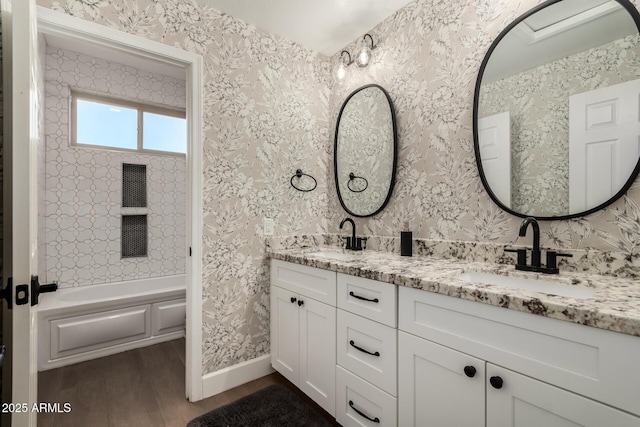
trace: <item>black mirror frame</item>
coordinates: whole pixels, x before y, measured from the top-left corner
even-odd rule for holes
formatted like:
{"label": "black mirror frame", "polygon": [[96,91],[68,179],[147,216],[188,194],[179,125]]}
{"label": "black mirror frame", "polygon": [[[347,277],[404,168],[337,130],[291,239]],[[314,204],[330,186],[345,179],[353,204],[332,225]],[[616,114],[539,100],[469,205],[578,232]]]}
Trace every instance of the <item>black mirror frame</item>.
{"label": "black mirror frame", "polygon": [[[387,91],[379,85],[375,84],[368,84],[355,90],[346,98],[341,107],[337,120],[334,141],[334,177],[337,195],[342,208],[350,215],[356,217],[370,217],[376,215],[384,209],[390,200],[395,184],[396,177],[398,145],[396,118],[394,106],[392,101]],[[354,213],[346,207],[341,194],[338,182],[337,163],[337,155],[338,133],[341,118],[345,107],[353,96],[359,92],[370,87],[375,87],[381,90],[385,96],[388,102],[392,121],[393,133],[393,157],[392,174],[388,192],[384,201],[376,211],[370,214],[362,215]]]}
{"label": "black mirror frame", "polygon": [[[602,209],[608,206],[624,195],[633,184],[640,172],[640,158],[625,185],[614,195],[608,200],[588,210],[572,214],[557,216],[539,216],[517,212],[506,206],[498,199],[491,189],[487,181],[481,162],[479,149],[478,126],[478,113],[480,89],[483,75],[488,62],[493,52],[502,39],[517,25],[535,13],[562,0],[548,0],[523,14],[508,25],[498,36],[490,46],[481,64],[475,86],[473,106],[473,129],[474,149],[477,166],[480,178],[485,189],[492,200],[503,210],[513,215],[524,218],[532,216],[539,220],[563,220],[586,216]],[[634,21],[640,34],[640,14],[633,4],[628,0],[615,0],[624,8],[625,8]]]}

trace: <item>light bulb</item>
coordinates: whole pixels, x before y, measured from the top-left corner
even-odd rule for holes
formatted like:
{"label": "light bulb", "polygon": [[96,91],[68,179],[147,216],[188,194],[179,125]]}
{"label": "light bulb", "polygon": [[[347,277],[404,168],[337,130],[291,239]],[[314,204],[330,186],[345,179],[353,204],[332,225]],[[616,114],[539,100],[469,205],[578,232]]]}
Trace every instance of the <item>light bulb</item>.
{"label": "light bulb", "polygon": [[363,68],[368,65],[372,55],[372,50],[367,46],[366,39],[362,39],[360,47],[356,56],[356,60],[355,61],[358,67]]}
{"label": "light bulb", "polygon": [[342,59],[341,59],[339,63],[334,67],[333,72],[334,79],[339,83],[343,82],[346,76],[347,70],[347,68],[345,64]]}

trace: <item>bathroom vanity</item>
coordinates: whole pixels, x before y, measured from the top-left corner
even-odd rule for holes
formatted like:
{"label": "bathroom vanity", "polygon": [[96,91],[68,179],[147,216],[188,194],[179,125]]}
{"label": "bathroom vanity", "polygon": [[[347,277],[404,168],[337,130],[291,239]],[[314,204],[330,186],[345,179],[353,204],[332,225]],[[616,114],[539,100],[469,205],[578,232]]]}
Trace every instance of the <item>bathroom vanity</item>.
{"label": "bathroom vanity", "polygon": [[640,292],[630,279],[569,273],[545,280],[567,286],[591,288],[592,293],[564,296],[477,282],[484,276],[469,274],[477,271],[517,280],[536,275],[513,272],[508,266],[435,258],[411,258],[380,252],[347,253],[335,248],[331,250],[271,250],[271,358],[273,367],[297,385],[345,426],[414,426],[429,425],[494,426],[640,426],[640,371],[636,368],[640,346]]}

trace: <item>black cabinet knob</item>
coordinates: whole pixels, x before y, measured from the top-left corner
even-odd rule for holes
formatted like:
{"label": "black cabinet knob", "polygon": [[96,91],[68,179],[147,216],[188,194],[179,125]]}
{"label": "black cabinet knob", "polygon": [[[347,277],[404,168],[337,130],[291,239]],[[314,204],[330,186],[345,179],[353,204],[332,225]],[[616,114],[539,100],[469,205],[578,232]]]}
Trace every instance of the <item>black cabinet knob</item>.
{"label": "black cabinet knob", "polygon": [[298,306],[302,306],[304,304],[303,300],[298,300]]}
{"label": "black cabinet knob", "polygon": [[467,377],[472,378],[475,376],[476,372],[476,368],[472,366],[469,365],[464,367],[464,372]]}
{"label": "black cabinet knob", "polygon": [[290,303],[295,303],[296,301],[296,297],[291,297],[290,301],[292,302]]}
{"label": "black cabinet knob", "polygon": [[503,386],[503,380],[501,377],[497,376],[492,376],[494,377],[490,377],[490,384],[496,389],[501,389]]}

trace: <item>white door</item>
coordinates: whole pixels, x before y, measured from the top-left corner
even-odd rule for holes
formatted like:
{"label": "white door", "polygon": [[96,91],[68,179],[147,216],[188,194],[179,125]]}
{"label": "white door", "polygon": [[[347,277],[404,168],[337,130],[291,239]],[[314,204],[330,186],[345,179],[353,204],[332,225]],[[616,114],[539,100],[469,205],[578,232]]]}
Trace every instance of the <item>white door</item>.
{"label": "white door", "polygon": [[[485,362],[481,360],[414,336],[404,332],[398,331],[398,425],[405,427],[416,426],[481,427],[485,426]],[[486,426],[497,427],[489,422]]]}
{"label": "white door", "polygon": [[481,161],[485,177],[488,183],[498,200],[507,207],[511,207],[511,144],[510,121],[510,114],[509,111],[478,119],[478,136]]}
{"label": "white door", "polygon": [[594,207],[608,200],[622,188],[638,161],[640,154],[640,79],[570,96],[569,131],[569,169],[570,213],[583,211],[590,207]]}
{"label": "white door", "polygon": [[[37,218],[36,203],[37,175],[34,167],[37,141],[37,114],[39,107],[36,92],[37,43],[35,25],[35,0],[2,0],[3,77],[4,99],[4,179],[3,186],[4,196],[3,286],[11,276],[13,285],[13,299],[11,339],[5,342],[9,351],[6,364],[9,371],[3,371],[3,389],[10,371],[11,385],[11,402],[20,405],[20,411],[13,410],[10,425],[5,417],[3,425],[22,426],[36,426],[36,412],[30,411],[37,400],[37,355],[35,322],[32,323],[31,307],[27,292],[21,285],[30,285],[30,275],[37,274]],[[26,299],[28,303],[21,305],[15,304],[18,298]],[[16,293],[18,285],[21,292]],[[7,308],[4,302],[3,312]]]}
{"label": "white door", "polygon": [[336,358],[336,308],[300,295],[298,302],[300,306],[300,365],[299,388],[334,417],[335,415],[335,380]]}
{"label": "white door", "polygon": [[[614,426],[619,427],[640,427],[640,418],[636,417],[567,391],[491,364],[487,363],[487,399],[486,403],[487,411],[486,418],[487,426],[496,427],[575,427],[579,426],[592,427]],[[498,384],[501,388],[496,388],[489,382],[492,378],[501,380]]]}
{"label": "white door", "polygon": [[270,305],[271,323],[270,327],[271,341],[271,361],[273,368],[279,372],[290,381],[295,384],[298,384],[300,359],[299,350],[300,345],[299,340],[300,331],[299,320],[299,308],[297,302],[297,294],[276,286],[271,286]]}

